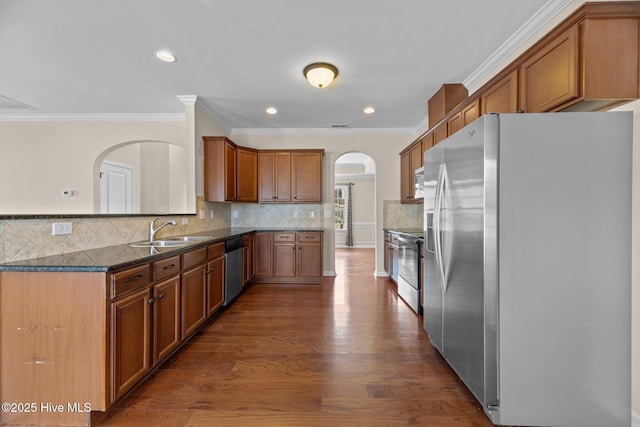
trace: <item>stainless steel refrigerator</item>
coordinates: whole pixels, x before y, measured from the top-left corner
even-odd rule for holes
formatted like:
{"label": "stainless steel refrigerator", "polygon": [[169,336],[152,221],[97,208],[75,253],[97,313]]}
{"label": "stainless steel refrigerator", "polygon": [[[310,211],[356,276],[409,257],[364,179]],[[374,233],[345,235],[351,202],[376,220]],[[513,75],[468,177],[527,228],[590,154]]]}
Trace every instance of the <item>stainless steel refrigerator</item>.
{"label": "stainless steel refrigerator", "polygon": [[425,153],[424,213],[426,248],[424,280],[424,326],[433,344],[482,405],[493,424],[528,426],[629,426],[631,422],[631,222],[632,114],[623,112],[598,113],[492,114],[483,116]]}

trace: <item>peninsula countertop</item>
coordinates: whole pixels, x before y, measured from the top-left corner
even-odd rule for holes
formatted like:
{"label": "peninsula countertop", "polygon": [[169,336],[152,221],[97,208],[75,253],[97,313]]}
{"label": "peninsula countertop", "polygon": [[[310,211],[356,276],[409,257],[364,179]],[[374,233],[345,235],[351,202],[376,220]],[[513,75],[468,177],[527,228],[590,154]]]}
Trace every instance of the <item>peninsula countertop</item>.
{"label": "peninsula countertop", "polygon": [[255,232],[301,232],[308,231],[323,232],[323,228],[313,227],[264,227],[258,228],[240,227],[218,229],[190,235],[204,236],[211,238],[175,247],[132,247],[130,243],[42,257],[15,261],[0,264],[0,272],[4,271],[57,272],[106,272],[118,270],[144,262],[148,262],[187,252],[201,246],[206,246]]}

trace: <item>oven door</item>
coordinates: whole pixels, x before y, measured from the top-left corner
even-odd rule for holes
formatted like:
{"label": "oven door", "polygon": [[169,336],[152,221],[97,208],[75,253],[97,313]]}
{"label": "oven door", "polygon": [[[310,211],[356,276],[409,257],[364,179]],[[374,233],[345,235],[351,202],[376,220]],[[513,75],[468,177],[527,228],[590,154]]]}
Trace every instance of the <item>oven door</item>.
{"label": "oven door", "polygon": [[398,294],[416,313],[420,313],[420,286],[419,282],[420,272],[420,240],[413,238],[406,238],[400,235],[399,240],[398,275]]}

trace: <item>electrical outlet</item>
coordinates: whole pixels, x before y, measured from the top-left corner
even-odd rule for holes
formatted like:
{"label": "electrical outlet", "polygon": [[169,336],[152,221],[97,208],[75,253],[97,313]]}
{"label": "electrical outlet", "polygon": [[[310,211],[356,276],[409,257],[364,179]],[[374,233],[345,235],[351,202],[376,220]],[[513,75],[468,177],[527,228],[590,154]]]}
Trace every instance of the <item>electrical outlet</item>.
{"label": "electrical outlet", "polygon": [[310,211],[309,216],[310,218],[314,218],[315,217],[315,213],[314,211]]}
{"label": "electrical outlet", "polygon": [[205,219],[205,210],[200,210],[199,213],[199,219]]}
{"label": "electrical outlet", "polygon": [[327,218],[331,218],[332,216],[332,212],[329,210],[325,210],[324,213],[324,217]]}
{"label": "electrical outlet", "polygon": [[187,226],[189,223],[189,219],[185,217],[186,218],[182,218],[181,224],[184,226]]}
{"label": "electrical outlet", "polygon": [[233,218],[238,218],[238,211],[234,210],[232,213]]}
{"label": "electrical outlet", "polygon": [[210,219],[214,219],[214,210],[212,209],[209,211],[210,215]]}
{"label": "electrical outlet", "polygon": [[52,234],[53,236],[60,235],[71,235],[72,233],[72,223],[70,222],[66,222],[62,223],[53,223],[52,226]]}
{"label": "electrical outlet", "polygon": [[293,216],[294,218],[298,218],[299,216],[299,215],[298,211],[294,211]]}

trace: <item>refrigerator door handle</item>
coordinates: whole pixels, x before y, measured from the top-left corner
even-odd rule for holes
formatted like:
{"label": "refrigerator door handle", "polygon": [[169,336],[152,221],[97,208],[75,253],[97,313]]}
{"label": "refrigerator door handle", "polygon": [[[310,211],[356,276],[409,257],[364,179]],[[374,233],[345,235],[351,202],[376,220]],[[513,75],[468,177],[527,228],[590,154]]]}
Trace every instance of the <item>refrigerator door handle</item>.
{"label": "refrigerator door handle", "polygon": [[437,269],[440,280],[441,288],[445,294],[447,290],[447,285],[445,276],[442,252],[441,218],[442,203],[444,196],[444,192],[446,176],[446,164],[441,164],[438,173],[438,179],[436,189],[436,197],[434,209],[434,224],[435,246],[435,254]]}

